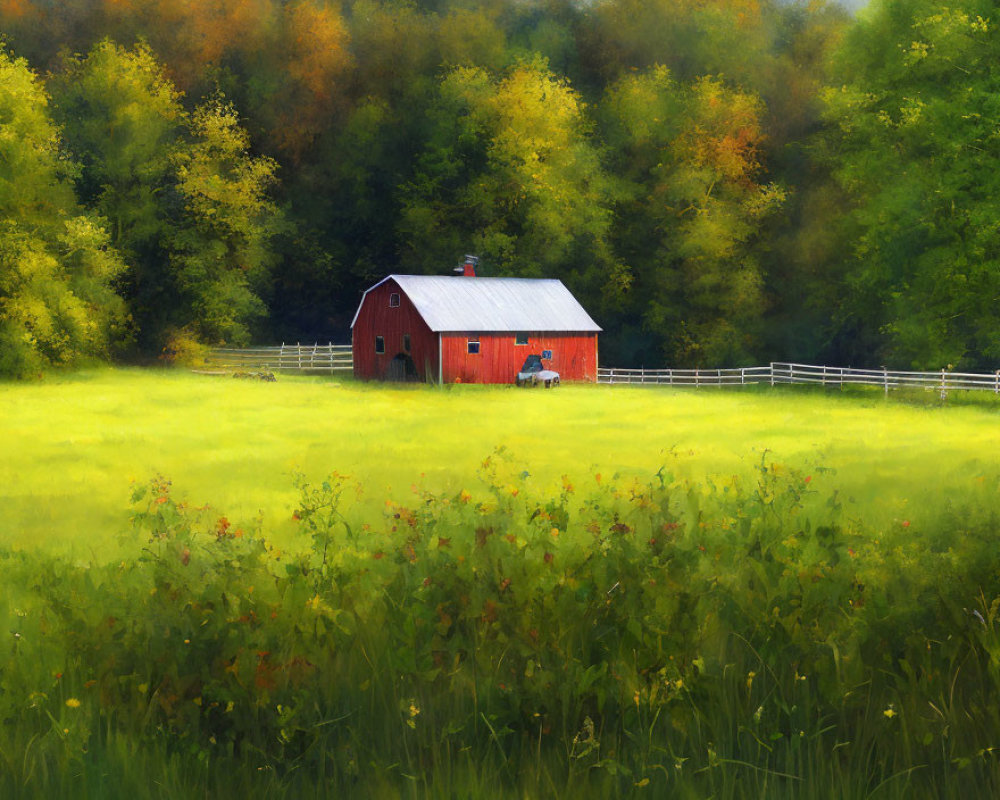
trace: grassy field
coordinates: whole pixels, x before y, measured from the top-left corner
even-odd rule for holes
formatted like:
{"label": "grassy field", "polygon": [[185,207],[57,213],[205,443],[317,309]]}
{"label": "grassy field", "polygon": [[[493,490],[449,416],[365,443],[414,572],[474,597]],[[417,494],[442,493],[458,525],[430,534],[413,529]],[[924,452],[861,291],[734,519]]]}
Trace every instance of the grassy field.
{"label": "grassy field", "polygon": [[814,393],[799,387],[747,390],[678,390],[570,385],[551,392],[467,386],[445,388],[368,385],[319,377],[280,376],[277,383],[250,382],[171,371],[103,370],[47,379],[40,384],[0,384],[0,544],[16,548],[39,548],[86,557],[114,557],[114,534],[127,528],[130,484],[160,474],[173,481],[175,494],[196,503],[208,503],[235,519],[248,520],[260,513],[270,536],[285,546],[294,546],[294,472],[315,480],[334,470],[353,476],[365,490],[355,513],[362,516],[380,508],[386,497],[406,497],[414,481],[434,490],[458,490],[474,482],[475,469],[494,448],[505,445],[543,493],[566,473],[579,480],[601,470],[648,476],[664,465],[697,479],[750,473],[766,451],[769,460],[817,473],[827,487],[838,488],[852,512],[879,526],[934,515],[952,500],[992,502],[1000,472],[1000,407],[987,397],[941,405],[934,395],[883,398],[881,393]]}
{"label": "grassy field", "polygon": [[504,387],[390,387],[310,377],[251,382],[172,371],[106,370],[0,387],[0,631],[10,632],[0,653],[0,797],[74,797],[643,798],[962,798],[1000,793],[1000,580],[996,567],[999,406],[994,398],[757,388],[721,392],[590,386],[531,391]]}

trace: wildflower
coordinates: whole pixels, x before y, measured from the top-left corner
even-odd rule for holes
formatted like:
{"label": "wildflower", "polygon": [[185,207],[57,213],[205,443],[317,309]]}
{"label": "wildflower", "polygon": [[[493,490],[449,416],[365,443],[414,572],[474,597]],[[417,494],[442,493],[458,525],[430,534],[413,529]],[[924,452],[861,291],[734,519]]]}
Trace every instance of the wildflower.
{"label": "wildflower", "polygon": [[894,708],[893,704],[889,704],[888,708],[882,712],[886,718],[891,719],[898,715]]}
{"label": "wildflower", "polygon": [[910,522],[909,520],[906,520],[902,521],[902,526],[904,527],[908,527],[910,526]]}
{"label": "wildflower", "polygon": [[471,499],[471,494],[467,491],[463,489],[459,496],[459,501],[464,504],[467,504]]}
{"label": "wildflower", "polygon": [[385,554],[381,551],[377,551],[379,552],[373,553],[373,559],[378,560],[382,559],[384,555]]}
{"label": "wildflower", "polygon": [[80,707],[81,702],[76,698],[71,697],[64,702],[67,707],[75,709]]}
{"label": "wildflower", "polygon": [[559,529],[557,527],[553,527],[550,532],[550,534],[554,537],[558,537],[560,533]]}
{"label": "wildflower", "polygon": [[546,563],[552,563],[554,557],[552,553],[550,552],[545,552],[544,557],[545,564]]}
{"label": "wildflower", "polygon": [[803,483],[808,484],[811,482],[811,476],[806,476]]}

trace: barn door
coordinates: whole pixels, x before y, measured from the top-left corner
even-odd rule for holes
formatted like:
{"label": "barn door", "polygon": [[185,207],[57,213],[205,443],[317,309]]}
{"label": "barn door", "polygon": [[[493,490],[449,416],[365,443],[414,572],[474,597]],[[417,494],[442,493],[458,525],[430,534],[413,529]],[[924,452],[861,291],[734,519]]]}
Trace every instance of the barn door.
{"label": "barn door", "polygon": [[414,362],[410,356],[403,353],[399,353],[388,363],[385,377],[387,381],[402,382],[417,380],[417,373]]}

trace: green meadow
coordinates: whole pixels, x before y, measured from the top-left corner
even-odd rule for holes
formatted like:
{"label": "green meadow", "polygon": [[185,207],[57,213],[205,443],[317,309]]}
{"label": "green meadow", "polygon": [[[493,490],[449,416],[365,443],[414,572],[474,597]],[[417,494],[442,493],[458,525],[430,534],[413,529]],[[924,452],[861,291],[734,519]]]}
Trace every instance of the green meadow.
{"label": "green meadow", "polygon": [[281,375],[275,384],[183,372],[105,369],[46,379],[36,384],[0,384],[0,545],[75,554],[80,557],[114,557],[115,533],[128,529],[130,485],[160,475],[172,481],[174,494],[246,522],[260,517],[271,539],[294,546],[295,473],[314,481],[333,471],[353,477],[363,492],[353,511],[361,517],[381,508],[386,498],[405,499],[414,484],[440,492],[474,487],[477,466],[497,447],[504,446],[544,494],[566,474],[579,481],[600,472],[648,477],[662,467],[697,480],[750,475],[761,459],[810,472],[829,490],[837,489],[851,512],[878,526],[933,516],[954,501],[992,503],[1000,474],[1000,406],[987,397],[943,402],[933,393],[883,397],[881,392],[811,391],[802,387],[680,390],[646,387],[564,386],[555,391],[473,386],[446,387],[367,385],[335,378]]}
{"label": "green meadow", "polygon": [[283,376],[271,383],[170,371],[107,369],[0,387],[0,629],[9,637],[0,652],[0,796],[98,798],[194,797],[531,798],[885,798],[997,796],[1000,777],[1000,572],[996,569],[998,404],[995,398],[761,387],[726,391],[567,385],[551,391],[505,387],[368,385],[325,377]]}

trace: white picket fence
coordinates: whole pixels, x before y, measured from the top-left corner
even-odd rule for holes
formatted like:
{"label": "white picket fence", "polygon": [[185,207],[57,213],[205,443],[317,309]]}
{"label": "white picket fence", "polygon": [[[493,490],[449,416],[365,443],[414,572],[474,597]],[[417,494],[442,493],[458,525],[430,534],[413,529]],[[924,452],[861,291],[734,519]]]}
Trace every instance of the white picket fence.
{"label": "white picket fence", "polygon": [[699,387],[754,384],[813,384],[826,386],[867,385],[882,387],[886,393],[893,388],[914,387],[946,393],[955,390],[986,390],[1000,394],[1000,370],[990,373],[969,373],[944,370],[929,372],[845,368],[780,362],[773,362],[767,366],[709,370],[687,369],[630,369],[598,368],[598,382],[604,384],[656,384]]}
{"label": "white picket fence", "polygon": [[353,369],[352,350],[350,345],[319,344],[305,345],[298,344],[292,345],[283,344],[279,346],[243,348],[215,348],[211,350],[206,360],[208,368],[235,370],[300,371],[332,371]]}

